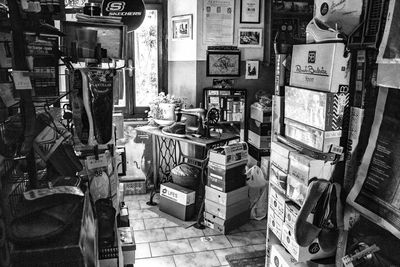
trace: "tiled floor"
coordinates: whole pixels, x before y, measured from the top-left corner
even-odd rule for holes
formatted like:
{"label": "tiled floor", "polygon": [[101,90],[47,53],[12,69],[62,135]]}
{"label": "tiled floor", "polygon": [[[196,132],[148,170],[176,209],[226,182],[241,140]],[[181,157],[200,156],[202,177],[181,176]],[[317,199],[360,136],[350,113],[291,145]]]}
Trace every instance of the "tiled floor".
{"label": "tiled floor", "polygon": [[133,229],[136,243],[136,256],[135,267],[171,267],[194,267],[229,266],[225,259],[225,255],[236,253],[242,253],[265,249],[266,222],[265,219],[261,221],[252,220],[247,223],[226,236],[208,228],[201,230],[192,227],[185,229],[149,210],[145,202],[149,199],[149,195],[133,195],[124,197],[129,208],[130,224]]}

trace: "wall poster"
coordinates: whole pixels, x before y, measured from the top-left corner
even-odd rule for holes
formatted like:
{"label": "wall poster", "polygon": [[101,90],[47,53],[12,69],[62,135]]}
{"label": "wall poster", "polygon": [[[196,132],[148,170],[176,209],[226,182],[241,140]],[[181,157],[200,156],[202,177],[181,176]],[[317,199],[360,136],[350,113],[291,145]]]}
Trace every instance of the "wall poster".
{"label": "wall poster", "polygon": [[234,16],[235,0],[205,0],[203,10],[203,44],[232,45],[234,40]]}

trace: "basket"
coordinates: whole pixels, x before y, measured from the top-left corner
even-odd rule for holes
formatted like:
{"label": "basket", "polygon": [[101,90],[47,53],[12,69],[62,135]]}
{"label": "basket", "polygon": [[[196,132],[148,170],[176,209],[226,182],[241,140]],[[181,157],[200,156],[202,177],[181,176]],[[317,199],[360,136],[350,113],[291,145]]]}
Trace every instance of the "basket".
{"label": "basket", "polygon": [[174,183],[188,189],[196,190],[197,189],[200,177],[200,170],[197,168],[188,164],[184,163],[182,163],[171,170],[171,175],[173,183]]}

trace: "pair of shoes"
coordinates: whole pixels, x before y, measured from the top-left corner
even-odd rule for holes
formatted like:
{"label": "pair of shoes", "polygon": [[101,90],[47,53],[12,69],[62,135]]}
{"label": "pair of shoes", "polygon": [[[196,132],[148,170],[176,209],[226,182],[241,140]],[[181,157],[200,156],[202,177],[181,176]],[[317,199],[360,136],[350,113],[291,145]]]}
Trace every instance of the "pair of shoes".
{"label": "pair of shoes", "polygon": [[[306,197],[303,205],[296,220],[294,229],[296,242],[301,246],[306,247],[310,245],[317,237],[320,246],[324,251],[329,252],[336,249],[339,232],[344,228],[343,217],[343,210],[340,197],[341,192],[341,188],[339,184],[320,179],[317,179],[312,181],[309,185]],[[314,211],[314,219],[312,223],[307,220],[309,216]]]}
{"label": "pair of shoes", "polygon": [[337,42],[344,41],[345,38],[343,34],[332,28],[328,25],[322,21],[316,18],[313,18],[309,23],[306,28],[306,43],[311,43],[332,42]]}
{"label": "pair of shoes", "polygon": [[186,127],[185,123],[180,122],[176,122],[172,124],[172,125],[164,127],[162,130],[162,131],[164,134],[176,137],[186,137]]}

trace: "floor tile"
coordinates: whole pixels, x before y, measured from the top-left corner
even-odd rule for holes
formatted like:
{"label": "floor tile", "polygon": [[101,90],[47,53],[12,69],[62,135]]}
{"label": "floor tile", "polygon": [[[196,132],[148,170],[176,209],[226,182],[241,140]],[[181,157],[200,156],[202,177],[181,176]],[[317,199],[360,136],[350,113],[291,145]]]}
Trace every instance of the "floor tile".
{"label": "floor tile", "polygon": [[159,216],[159,215],[147,209],[142,209],[144,210],[135,210],[129,211],[129,219],[139,219],[154,218],[158,218]]}
{"label": "floor tile", "polygon": [[139,259],[135,261],[135,267],[176,267],[174,260],[172,256],[167,256],[169,257],[161,257],[151,258]]}
{"label": "floor tile", "polygon": [[221,235],[221,233],[214,230],[210,228],[206,227],[204,230],[203,228],[203,232],[205,236],[216,235]]}
{"label": "floor tile", "polygon": [[143,219],[138,219],[136,220],[129,220],[130,226],[134,231],[140,230],[144,230],[145,228],[144,222]]}
{"label": "floor tile", "polygon": [[250,245],[265,244],[266,240],[266,238],[262,231],[254,231],[250,232],[245,232],[227,235],[227,237],[231,243],[233,247],[244,246]]}
{"label": "floor tile", "polygon": [[243,225],[238,228],[241,232],[246,231],[247,231],[266,230],[267,226],[267,222],[266,219],[264,219],[259,221],[255,220],[249,220],[249,222]]}
{"label": "floor tile", "polygon": [[145,258],[149,258],[151,257],[150,246],[149,248],[149,243],[139,243],[141,244],[136,244],[135,258],[138,259]]}
{"label": "floor tile", "polygon": [[190,238],[189,241],[192,247],[194,252],[201,251],[212,250],[226,248],[232,247],[228,239],[224,235],[220,235],[218,236],[198,237],[194,238]]}
{"label": "floor tile", "polygon": [[141,208],[138,200],[133,200],[131,201],[125,201],[126,206],[127,204],[128,210],[129,212],[133,212],[135,209],[135,211],[137,210],[141,210]]}
{"label": "floor tile", "polygon": [[225,258],[226,255],[238,253],[242,253],[254,251],[254,250],[253,246],[245,246],[241,247],[237,247],[224,249],[214,250],[215,253],[221,265],[229,265]]}
{"label": "floor tile", "polygon": [[150,243],[150,247],[152,256],[154,257],[171,255],[178,254],[193,252],[193,251],[187,239],[182,239],[180,240],[166,241],[158,242],[154,242]]}
{"label": "floor tile", "polygon": [[203,251],[205,252],[188,253],[190,254],[175,255],[173,256],[177,267],[205,267],[218,266],[220,265],[218,260],[216,256],[213,251]]}
{"label": "floor tile", "polygon": [[171,240],[182,239],[186,238],[199,237],[204,236],[203,231],[195,228],[193,227],[186,228],[180,227],[172,227],[170,228],[165,228],[164,231],[167,237],[167,240]]}
{"label": "floor tile", "polygon": [[144,230],[134,231],[134,235],[136,243],[144,243],[161,241],[165,241],[166,239],[165,233],[164,233],[163,229],[151,229],[147,230]]}
{"label": "floor tile", "polygon": [[141,209],[147,209],[153,207],[155,206],[147,205],[147,202],[150,200],[148,199],[145,200],[139,200],[139,205]]}
{"label": "floor tile", "polygon": [[144,219],[144,224],[146,229],[153,229],[170,227],[174,227],[178,226],[178,225],[171,221],[165,218],[147,218],[149,219]]}

